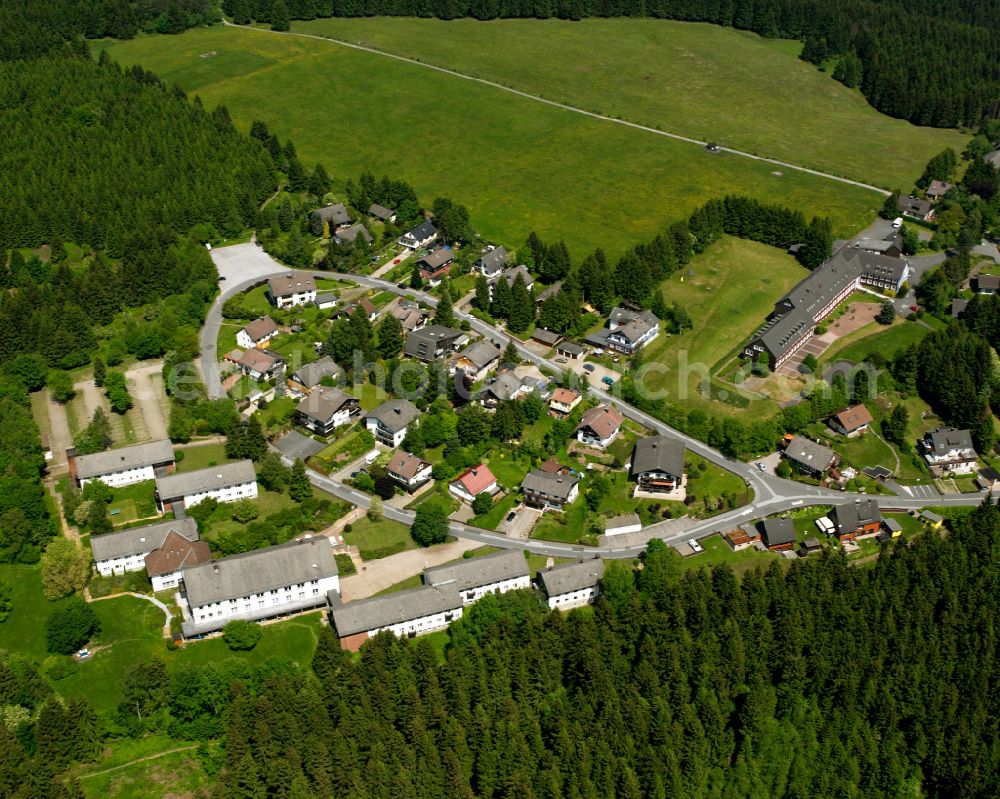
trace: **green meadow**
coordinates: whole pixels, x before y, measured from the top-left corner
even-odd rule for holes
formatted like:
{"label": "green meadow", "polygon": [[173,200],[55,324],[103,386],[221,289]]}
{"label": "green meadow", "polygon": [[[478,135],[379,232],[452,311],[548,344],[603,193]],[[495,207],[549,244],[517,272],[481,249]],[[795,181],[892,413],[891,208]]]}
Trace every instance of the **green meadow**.
{"label": "green meadow", "polygon": [[208,108],[224,103],[238,126],[247,131],[253,119],[262,119],[282,138],[292,137],[306,166],[321,160],[334,175],[344,180],[366,169],[411,181],[423,201],[447,195],[468,205],[476,228],[486,237],[516,247],[533,228],[545,239],[565,239],[576,258],[600,246],[614,256],[652,236],[712,197],[736,192],[831,217],[840,237],[861,228],[882,203],[881,195],[826,179],[729,154],[707,154],[697,146],[555,108],[484,85],[371,53],[348,49],[334,43],[255,30],[214,27],[167,38],[152,36],[99,45],[125,66],[138,63],[199,96]]}
{"label": "green meadow", "polygon": [[753,33],[707,24],[648,19],[524,20],[475,21],[396,18],[344,18],[293,24],[292,30],[356,42],[485,79],[594,112],[623,119],[885,187],[909,189],[927,161],[946,146],[961,150],[968,138],[957,131],[919,127],[878,113],[861,95],[797,58],[802,46],[798,41],[765,39]]}

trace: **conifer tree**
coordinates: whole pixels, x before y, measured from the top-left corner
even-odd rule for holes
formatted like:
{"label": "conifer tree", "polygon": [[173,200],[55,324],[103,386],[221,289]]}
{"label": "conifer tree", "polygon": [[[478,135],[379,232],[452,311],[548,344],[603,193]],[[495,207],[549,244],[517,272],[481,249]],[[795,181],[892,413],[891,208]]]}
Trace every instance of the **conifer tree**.
{"label": "conifer tree", "polygon": [[289,496],[296,502],[301,502],[313,496],[313,488],[306,471],[305,464],[301,458],[297,458],[292,467],[288,482],[289,490]]}

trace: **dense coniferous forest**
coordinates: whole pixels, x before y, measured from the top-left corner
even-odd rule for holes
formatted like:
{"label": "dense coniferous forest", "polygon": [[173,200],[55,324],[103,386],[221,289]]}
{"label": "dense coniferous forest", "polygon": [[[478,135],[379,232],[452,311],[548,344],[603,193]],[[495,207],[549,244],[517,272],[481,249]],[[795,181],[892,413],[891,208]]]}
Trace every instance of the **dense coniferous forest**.
{"label": "dense coniferous forest", "polygon": [[[801,57],[817,65],[833,58],[841,62],[833,75],[850,87],[859,87],[871,104],[884,113],[920,124],[945,127],[978,124],[984,116],[1000,117],[1000,11],[994,2],[895,0],[877,3],[866,0],[844,0],[835,4],[818,0],[732,0],[723,3],[689,0],[224,0],[223,8],[236,22],[271,22],[276,28],[287,29],[287,19],[312,19],[317,17],[408,16],[448,19],[471,17],[484,20],[499,18],[555,18],[577,20],[587,17],[647,17],[706,22],[753,31],[767,37],[801,39],[806,43]],[[271,11],[280,2],[277,16]]]}

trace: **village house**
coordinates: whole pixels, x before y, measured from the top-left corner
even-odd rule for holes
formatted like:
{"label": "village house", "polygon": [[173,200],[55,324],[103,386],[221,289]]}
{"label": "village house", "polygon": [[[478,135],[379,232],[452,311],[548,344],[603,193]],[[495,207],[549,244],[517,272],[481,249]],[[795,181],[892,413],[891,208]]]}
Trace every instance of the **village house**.
{"label": "village house", "polygon": [[339,593],[332,591],[328,593],[331,623],[339,638],[341,649],[357,652],[363,643],[380,632],[388,631],[401,638],[411,638],[445,628],[454,620],[462,617],[463,603],[458,591],[452,586],[436,587],[425,585],[420,587],[342,604]]}
{"label": "village house", "polygon": [[971,280],[973,290],[978,294],[988,295],[997,293],[1000,288],[1000,276],[992,275],[978,275]]}
{"label": "village house", "polygon": [[637,513],[627,513],[611,517],[605,520],[605,524],[604,535],[609,536],[620,535],[638,532],[642,530],[641,519]]}
{"label": "village house", "polygon": [[183,568],[199,565],[211,560],[212,554],[208,544],[199,540],[191,540],[172,529],[159,547],[145,557],[145,567],[154,592],[175,588],[181,583]]}
{"label": "village house", "polygon": [[761,540],[761,533],[756,524],[746,524],[729,531],[725,535],[726,540],[734,551],[740,551],[748,548],[754,545]]}
{"label": "village house", "polygon": [[579,360],[583,358],[585,354],[585,350],[583,346],[574,342],[564,341],[556,346],[556,351],[557,355],[568,359]]}
{"label": "village house", "polygon": [[479,396],[479,400],[483,407],[492,410],[496,409],[502,402],[515,399],[531,392],[533,385],[530,377],[519,378],[511,371],[504,371],[489,381]]}
{"label": "village house", "polygon": [[390,305],[387,312],[398,320],[405,333],[410,333],[425,326],[430,315],[417,302],[400,297]]}
{"label": "village house", "polygon": [[376,203],[373,203],[368,210],[368,215],[383,223],[389,224],[395,222],[396,218],[396,212],[381,205]]}
{"label": "village house", "polygon": [[823,445],[819,444],[804,436],[794,436],[788,442],[784,451],[785,458],[801,473],[821,479],[829,469],[837,465],[840,457],[833,450]]}
{"label": "village house", "polygon": [[364,419],[366,427],[375,437],[378,442],[394,448],[399,446],[405,437],[409,425],[419,418],[420,412],[408,399],[390,399],[365,415]]}
{"label": "village house", "polygon": [[463,502],[472,503],[479,494],[484,493],[494,496],[500,491],[499,483],[487,465],[481,464],[467,470],[449,483],[449,492]]}
{"label": "village house", "polygon": [[538,582],[546,597],[549,608],[563,610],[593,604],[599,594],[601,581],[604,574],[604,562],[599,557],[575,562],[558,565],[538,573]]}
{"label": "village house", "polygon": [[336,293],[331,291],[332,292],[318,292],[314,301],[315,306],[320,310],[328,310],[336,307],[338,297]]}
{"label": "village house", "polygon": [[285,361],[281,355],[271,350],[253,348],[245,351],[235,350],[226,355],[225,359],[236,366],[240,372],[257,382],[261,382],[276,377],[284,371]]}
{"label": "village house", "polygon": [[360,223],[359,223],[337,230],[334,236],[336,242],[343,245],[355,243],[359,236],[366,241],[367,244],[371,244],[374,240],[374,238],[364,225]]}
{"label": "village house", "polygon": [[554,413],[563,416],[567,415],[582,402],[582,395],[578,392],[569,388],[557,387],[552,393],[549,399],[549,409]]}
{"label": "village house", "polygon": [[173,446],[169,439],[164,439],[104,451],[88,455],[77,456],[73,447],[66,451],[70,477],[80,489],[93,480],[98,480],[113,488],[150,480],[160,475],[166,474],[174,469],[175,461]]}
{"label": "village house", "polygon": [[546,511],[550,510],[562,511],[566,505],[571,503],[577,498],[579,491],[579,478],[574,476],[558,472],[552,473],[541,470],[533,470],[526,475],[521,484],[521,489],[524,496],[526,505]]}
{"label": "village house", "polygon": [[408,452],[400,451],[393,454],[387,466],[387,473],[389,477],[399,484],[408,492],[412,492],[431,479],[432,464]]}
{"label": "village house", "polygon": [[263,316],[254,320],[237,332],[236,339],[237,345],[245,349],[256,348],[266,348],[269,341],[279,334],[279,328],[270,316]]}
{"label": "village house", "polygon": [[977,457],[970,431],[951,428],[940,428],[925,434],[919,445],[924,458],[933,475],[937,477],[948,475],[963,475],[975,473],[977,466]]}
{"label": "village house", "polygon": [[830,519],[834,526],[834,533],[841,543],[848,541],[853,541],[857,538],[877,534],[881,528],[882,516],[877,501],[872,498],[861,499],[835,506],[829,515]]}
{"label": "village house", "polygon": [[181,628],[186,637],[192,637],[222,629],[226,623],[235,619],[255,621],[299,612],[326,605],[328,591],[339,591],[339,576],[329,537],[318,536],[235,555],[182,569],[183,599],[189,609]]}
{"label": "village house", "polygon": [[967,307],[969,303],[969,300],[964,298],[955,298],[951,300],[950,315],[954,318],[959,318],[962,313]]}
{"label": "village house", "polygon": [[440,325],[430,325],[409,333],[406,339],[405,350],[406,355],[425,362],[430,362],[439,358],[448,353],[452,352],[468,338],[466,334],[459,330]]}
{"label": "village house", "polygon": [[298,273],[288,273],[290,274],[269,278],[266,293],[268,300],[279,308],[283,309],[315,302],[317,293],[315,281],[311,275],[302,275]]}
{"label": "village house", "polygon": [[626,355],[631,355],[659,336],[659,319],[649,310],[634,310],[620,305],[613,309],[609,317],[607,330],[598,331],[597,336],[603,339],[603,346]]}
{"label": "village house", "polygon": [[562,281],[557,281],[551,285],[547,286],[536,294],[534,298],[536,306],[539,308],[549,299],[557,294],[562,289]]}
{"label": "village house", "polygon": [[339,227],[349,224],[352,220],[344,204],[338,203],[328,205],[311,212],[309,218],[311,229],[318,235],[322,232],[325,224],[331,234]]}
{"label": "village house", "polygon": [[781,551],[794,549],[796,538],[796,532],[792,520],[786,517],[766,519],[763,523],[764,531],[764,543],[769,551]]}
{"label": "village house", "polygon": [[374,322],[377,318],[379,313],[378,309],[366,295],[362,297],[346,306],[336,314],[336,318],[349,318],[355,314],[359,310],[365,315],[370,322]]}
{"label": "village house", "polygon": [[326,378],[338,383],[344,379],[344,370],[329,356],[323,356],[316,361],[305,365],[298,369],[287,381],[287,385],[291,394],[297,397],[306,397]]}
{"label": "village house", "polygon": [[496,284],[501,279],[505,280],[508,286],[512,287],[515,282],[517,277],[521,277],[526,289],[530,291],[534,283],[534,278],[525,265],[519,265],[515,267],[509,267],[503,271],[500,275],[489,279],[489,296],[492,301]]}
{"label": "village house", "polygon": [[462,560],[451,564],[425,569],[423,578],[425,584],[440,589],[453,587],[458,590],[464,605],[469,605],[488,594],[498,594],[513,590],[530,588],[530,569],[523,552],[518,549],[507,549],[488,555]]}
{"label": "village house", "polygon": [[334,387],[317,386],[297,406],[295,412],[296,422],[321,436],[329,436],[333,431],[350,423],[360,412],[360,405],[358,399]]}
{"label": "village house", "polygon": [[898,211],[905,217],[909,217],[928,222],[933,221],[935,217],[934,206],[927,200],[918,198],[912,196],[900,196],[898,200]]}
{"label": "village house", "polygon": [[630,479],[636,481],[636,492],[663,494],[672,492],[683,484],[685,449],[683,441],[659,435],[639,439],[634,447],[630,466]]}
{"label": "village house", "polygon": [[542,344],[549,348],[555,347],[563,338],[561,334],[544,328],[536,327],[533,331],[531,336],[532,340]]}
{"label": "village house", "polygon": [[468,346],[457,355],[454,364],[455,369],[460,369],[475,382],[483,380],[491,370],[498,364],[502,351],[499,345],[488,339],[483,339]]}
{"label": "village house", "polygon": [[189,472],[168,475],[156,478],[156,498],[159,511],[164,512],[173,510],[175,514],[211,497],[222,503],[256,498],[258,494],[254,464],[249,460],[236,461]]}
{"label": "village house", "polygon": [[498,278],[505,268],[508,260],[508,252],[503,246],[491,247],[480,258],[476,260],[473,266],[474,270],[485,276],[489,280]]}
{"label": "village house", "polygon": [[928,199],[935,201],[942,197],[953,187],[952,184],[938,180],[932,180],[925,193]]}
{"label": "village house", "polygon": [[450,273],[455,258],[450,248],[442,247],[415,261],[415,265],[419,270],[421,277],[429,286],[435,286],[439,284],[444,276]]}
{"label": "village house", "polygon": [[437,230],[433,223],[429,220],[425,220],[401,236],[397,241],[402,246],[412,249],[416,249],[426,246],[435,240],[438,235]]}
{"label": "village house", "polygon": [[194,518],[180,518],[90,537],[90,544],[93,554],[95,568],[101,576],[110,576],[139,571],[145,568],[145,560],[148,555],[162,546],[171,533],[191,542],[199,542],[198,528]]}
{"label": "village house", "polygon": [[839,434],[849,437],[856,437],[865,432],[873,421],[873,417],[864,404],[857,404],[831,416],[828,422],[830,427]]}
{"label": "village house", "polygon": [[610,445],[619,435],[624,418],[620,411],[611,405],[607,404],[591,408],[584,412],[576,429],[576,437],[579,442],[587,446],[603,449]]}

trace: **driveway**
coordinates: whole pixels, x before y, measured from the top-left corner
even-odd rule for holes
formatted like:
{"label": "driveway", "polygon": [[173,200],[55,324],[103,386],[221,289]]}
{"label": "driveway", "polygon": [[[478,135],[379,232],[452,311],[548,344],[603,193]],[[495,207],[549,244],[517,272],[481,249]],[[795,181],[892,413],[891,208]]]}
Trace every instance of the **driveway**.
{"label": "driveway", "polygon": [[406,248],[403,253],[391,256],[386,262],[375,270],[370,276],[374,278],[381,278],[407,260],[412,255],[414,251]]}
{"label": "driveway", "polygon": [[307,436],[293,430],[288,432],[274,443],[275,447],[283,454],[293,459],[300,458],[304,461],[324,449],[324,445]]}
{"label": "driveway", "polygon": [[544,512],[522,505],[514,509],[515,518],[507,523],[506,518],[497,526],[497,531],[504,533],[511,538],[527,539]]}
{"label": "driveway", "polygon": [[161,377],[163,362],[158,360],[140,364],[127,371],[125,376],[133,382],[135,406],[140,412],[145,423],[147,437],[151,440],[160,440],[168,437],[166,420],[167,404]]}

